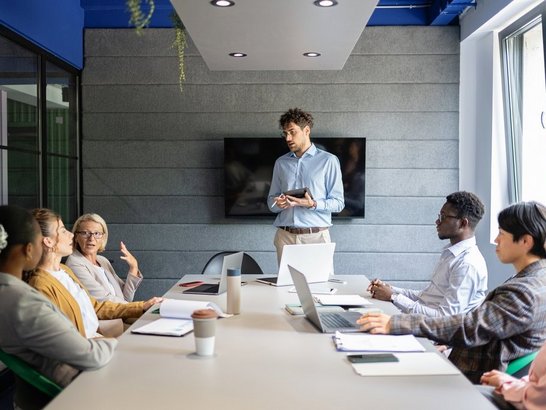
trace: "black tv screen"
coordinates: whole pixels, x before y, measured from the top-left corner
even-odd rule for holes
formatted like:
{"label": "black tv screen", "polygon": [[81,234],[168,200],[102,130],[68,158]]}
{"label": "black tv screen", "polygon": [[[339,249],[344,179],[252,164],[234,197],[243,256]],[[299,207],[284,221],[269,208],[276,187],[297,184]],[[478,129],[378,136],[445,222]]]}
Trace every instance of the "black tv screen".
{"label": "black tv screen", "polygon": [[[289,151],[284,141],[279,138],[224,138],[225,217],[273,217],[277,215],[268,210],[267,197],[269,192],[273,169],[276,159]],[[337,138],[313,138],[312,142],[319,148],[336,155],[340,162],[344,189],[345,209],[338,214],[334,214],[334,218],[365,218],[365,160],[366,138],[357,138],[339,137]]]}

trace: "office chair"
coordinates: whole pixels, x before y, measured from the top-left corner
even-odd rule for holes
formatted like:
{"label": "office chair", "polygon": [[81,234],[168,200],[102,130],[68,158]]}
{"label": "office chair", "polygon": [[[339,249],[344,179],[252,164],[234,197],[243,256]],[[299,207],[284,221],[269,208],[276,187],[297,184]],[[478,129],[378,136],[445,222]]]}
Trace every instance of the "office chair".
{"label": "office chair", "polygon": [[530,367],[532,362],[535,358],[539,352],[534,352],[524,356],[520,357],[510,362],[506,370],[506,373],[514,377],[519,378],[526,376],[529,372]]}
{"label": "office chair", "polygon": [[[223,261],[224,256],[232,254],[238,251],[224,251],[216,254],[211,257],[203,269],[202,274],[207,275],[220,275],[221,273]],[[243,258],[241,269],[241,274],[264,274],[258,263],[250,255],[245,252]]]}
{"label": "office chair", "polygon": [[17,357],[7,353],[0,349],[0,360],[17,376],[25,382],[46,395],[52,398],[59,394],[63,389],[58,385],[44,376],[25,362]]}

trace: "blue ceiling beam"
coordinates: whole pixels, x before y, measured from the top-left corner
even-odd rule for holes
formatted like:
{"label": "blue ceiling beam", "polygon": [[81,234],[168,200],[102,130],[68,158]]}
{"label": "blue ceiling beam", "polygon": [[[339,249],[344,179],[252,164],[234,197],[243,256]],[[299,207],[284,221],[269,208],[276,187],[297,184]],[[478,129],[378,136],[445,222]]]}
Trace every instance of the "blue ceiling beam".
{"label": "blue ceiling beam", "polygon": [[424,25],[428,25],[428,17],[427,8],[381,8],[379,7],[374,10],[366,26],[407,26],[416,25],[420,26]]}
{"label": "blue ceiling beam", "polygon": [[458,23],[458,16],[464,12],[469,7],[476,7],[476,0],[434,0],[430,10],[430,25],[435,25],[440,26],[454,24]]}

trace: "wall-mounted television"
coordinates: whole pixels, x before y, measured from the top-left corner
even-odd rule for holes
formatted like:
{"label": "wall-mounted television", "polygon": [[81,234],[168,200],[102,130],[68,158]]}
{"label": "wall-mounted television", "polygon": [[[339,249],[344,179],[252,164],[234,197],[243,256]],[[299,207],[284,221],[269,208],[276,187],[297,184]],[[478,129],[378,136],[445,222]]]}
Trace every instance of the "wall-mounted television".
{"label": "wall-mounted television", "polygon": [[[224,138],[224,147],[225,217],[273,217],[277,215],[268,210],[267,201],[274,164],[277,158],[288,152],[287,144],[280,138]],[[340,161],[344,189],[345,209],[338,214],[333,214],[334,218],[365,218],[365,176],[366,138],[335,137],[337,138],[313,138],[312,141],[317,147],[336,155]]]}

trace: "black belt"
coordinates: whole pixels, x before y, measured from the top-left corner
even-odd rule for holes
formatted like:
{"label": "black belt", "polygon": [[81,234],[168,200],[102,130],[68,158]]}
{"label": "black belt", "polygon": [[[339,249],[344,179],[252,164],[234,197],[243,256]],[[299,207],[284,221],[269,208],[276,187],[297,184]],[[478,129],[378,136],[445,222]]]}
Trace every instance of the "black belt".
{"label": "black belt", "polygon": [[328,229],[328,227],[316,227],[300,228],[284,226],[277,227],[292,234],[298,234],[296,235],[304,234],[308,234],[317,233]]}

